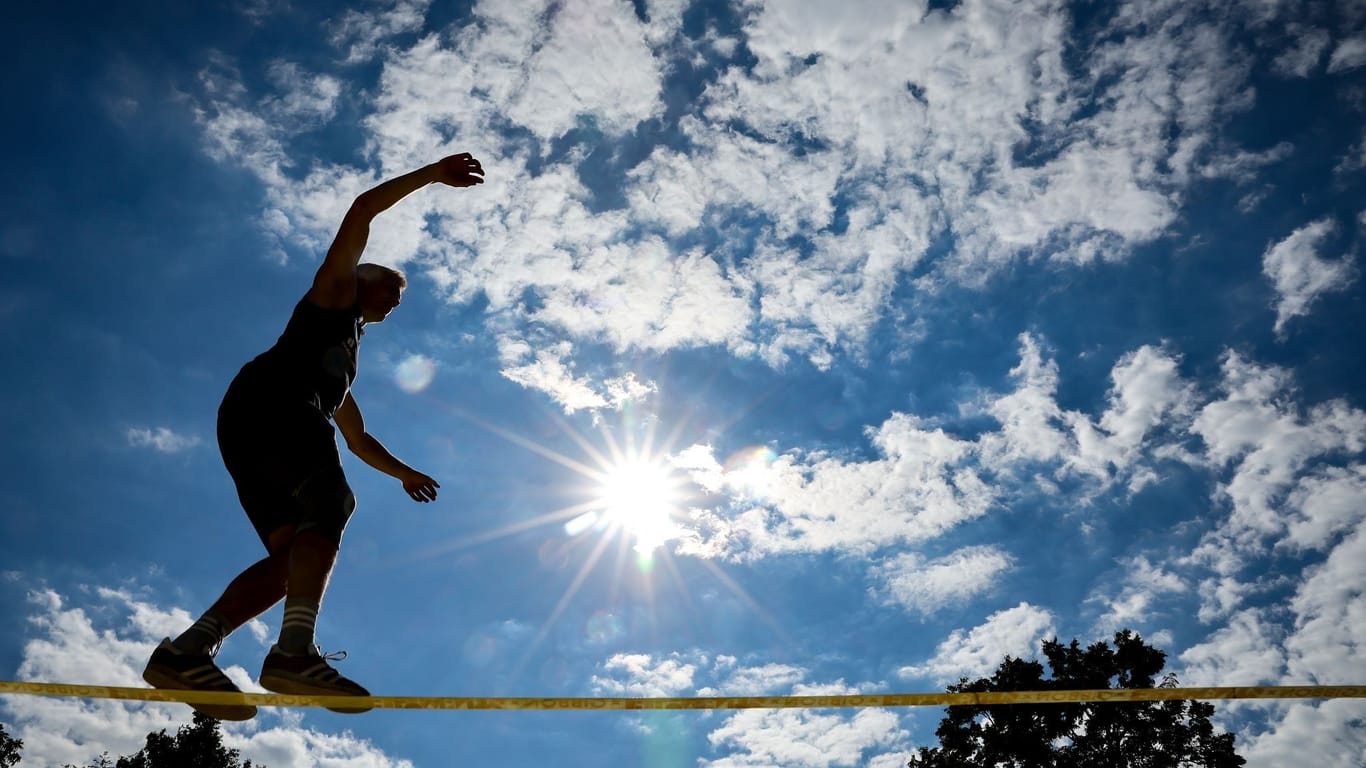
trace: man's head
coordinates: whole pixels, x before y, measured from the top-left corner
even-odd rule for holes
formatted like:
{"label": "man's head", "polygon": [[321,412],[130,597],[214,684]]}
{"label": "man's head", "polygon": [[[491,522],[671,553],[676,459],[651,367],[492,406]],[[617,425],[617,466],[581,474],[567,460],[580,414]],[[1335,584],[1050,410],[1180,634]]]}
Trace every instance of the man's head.
{"label": "man's head", "polygon": [[356,267],[358,299],[363,321],[369,323],[384,321],[391,310],[398,306],[407,283],[405,275],[397,270],[374,263],[361,263]]}

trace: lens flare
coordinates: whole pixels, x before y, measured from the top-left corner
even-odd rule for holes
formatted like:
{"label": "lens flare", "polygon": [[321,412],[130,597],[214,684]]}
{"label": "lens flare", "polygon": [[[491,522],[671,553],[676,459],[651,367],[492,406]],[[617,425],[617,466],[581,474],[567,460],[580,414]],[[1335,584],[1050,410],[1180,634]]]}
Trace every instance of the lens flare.
{"label": "lens flare", "polygon": [[778,455],[767,446],[754,446],[737,451],[728,458],[724,465],[724,473],[725,481],[730,487],[752,499],[761,499],[769,495],[777,478],[773,467]]}
{"label": "lens flare", "polygon": [[593,511],[589,511],[578,516],[565,523],[564,528],[566,534],[572,538],[594,527],[599,521],[599,516],[597,512]]}
{"label": "lens flare", "polygon": [[397,384],[402,390],[410,394],[415,394],[424,390],[433,380],[436,369],[435,361],[423,355],[415,354],[405,358],[395,366],[394,377]]}
{"label": "lens flare", "polygon": [[590,643],[600,645],[617,641],[624,633],[624,628],[620,619],[613,613],[603,610],[597,610],[588,620],[586,626],[586,634]]}

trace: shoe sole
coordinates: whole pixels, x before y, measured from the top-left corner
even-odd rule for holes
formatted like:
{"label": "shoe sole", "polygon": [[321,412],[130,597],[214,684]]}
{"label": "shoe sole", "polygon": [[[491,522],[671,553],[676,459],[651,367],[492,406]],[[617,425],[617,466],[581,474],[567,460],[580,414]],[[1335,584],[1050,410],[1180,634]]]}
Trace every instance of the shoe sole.
{"label": "shoe sole", "polygon": [[[264,688],[275,693],[291,695],[357,696],[369,694],[354,694],[341,690],[311,683],[305,680],[282,676],[278,674],[269,674],[263,673],[258,682]],[[372,707],[367,706],[352,708],[334,707],[330,706],[326,708],[334,712],[346,714],[357,714],[372,711]]]}
{"label": "shoe sole", "polygon": [[[227,721],[243,721],[253,719],[257,713],[257,708],[252,705],[229,705],[193,704],[188,704],[188,706],[212,718]],[[143,672],[142,678],[155,688],[165,690],[211,690],[209,689],[198,689],[187,684],[174,674],[150,667]]]}

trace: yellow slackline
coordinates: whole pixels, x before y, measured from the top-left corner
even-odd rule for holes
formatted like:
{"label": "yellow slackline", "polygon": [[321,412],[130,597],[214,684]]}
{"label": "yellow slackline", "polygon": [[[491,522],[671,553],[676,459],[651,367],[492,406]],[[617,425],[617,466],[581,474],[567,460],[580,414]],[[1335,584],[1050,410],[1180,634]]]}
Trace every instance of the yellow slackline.
{"label": "yellow slackline", "polygon": [[615,697],[596,698],[344,696],[260,694],[0,681],[0,694],[14,694],[206,704],[247,704],[263,706],[366,707],[380,709],[534,710],[644,710],[893,707],[1187,700],[1366,698],[1366,686],[1284,686],[1109,689],[967,693],[875,694],[839,695],[643,698]]}

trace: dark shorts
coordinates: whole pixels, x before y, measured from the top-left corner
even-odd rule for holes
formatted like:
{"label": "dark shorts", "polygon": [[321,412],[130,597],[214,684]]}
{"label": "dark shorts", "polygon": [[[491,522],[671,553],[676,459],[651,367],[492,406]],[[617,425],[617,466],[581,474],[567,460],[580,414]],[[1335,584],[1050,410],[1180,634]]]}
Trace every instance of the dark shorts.
{"label": "dark shorts", "polygon": [[348,497],[333,426],[316,408],[304,405],[283,405],[276,399],[233,383],[218,412],[217,436],[223,460],[234,481],[241,505],[268,551],[270,534],[282,528],[318,524],[321,516],[324,527],[335,528],[338,537],[352,511],[337,499],[342,490],[320,494],[326,501],[318,503],[319,493],[310,486],[340,484]]}

